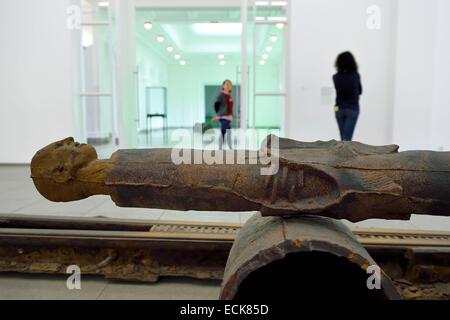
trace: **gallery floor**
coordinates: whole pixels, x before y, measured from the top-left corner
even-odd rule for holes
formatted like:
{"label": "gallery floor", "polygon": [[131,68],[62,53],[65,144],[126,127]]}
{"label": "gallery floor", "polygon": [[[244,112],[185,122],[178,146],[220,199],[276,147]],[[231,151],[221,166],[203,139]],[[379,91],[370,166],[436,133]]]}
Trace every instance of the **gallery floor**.
{"label": "gallery floor", "polygon": [[0,275],[0,300],[17,299],[61,299],[106,300],[110,299],[129,300],[213,300],[217,300],[220,290],[220,281],[216,280],[200,280],[185,278],[162,278],[156,283],[149,284],[145,283],[122,282],[105,280],[101,277],[87,276],[81,278],[81,290],[68,290],[66,286],[67,277],[63,275],[36,275],[5,273]]}
{"label": "gallery floor", "polygon": [[[30,178],[29,166],[10,166],[2,165],[0,169],[0,214],[63,216],[80,217],[102,217],[131,219],[200,221],[234,223],[244,223],[254,212],[237,213],[221,212],[182,212],[153,209],[119,208],[106,196],[98,196],[72,203],[52,203],[38,194]],[[82,290],[67,290],[65,276],[30,275],[7,273],[2,273],[0,277],[0,299],[29,298],[51,299],[55,298],[70,299],[217,299],[220,288],[220,281],[209,281],[180,278],[162,278],[158,283],[150,284],[110,281],[104,279],[100,277],[87,277],[82,279]],[[382,228],[450,231],[450,217],[438,217],[413,215],[410,221],[396,221],[370,220],[355,224],[345,221],[350,226],[354,228]]]}

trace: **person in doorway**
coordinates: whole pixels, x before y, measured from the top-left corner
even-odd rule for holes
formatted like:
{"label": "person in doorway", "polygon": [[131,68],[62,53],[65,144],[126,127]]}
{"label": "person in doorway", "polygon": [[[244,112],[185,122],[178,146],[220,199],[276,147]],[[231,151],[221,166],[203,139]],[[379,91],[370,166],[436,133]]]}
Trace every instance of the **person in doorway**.
{"label": "person in doorway", "polygon": [[222,84],[221,91],[216,99],[215,106],[215,110],[217,117],[213,118],[213,122],[220,122],[221,132],[221,137],[219,140],[219,149],[222,150],[225,137],[227,137],[227,142],[229,149],[232,149],[231,131],[231,124],[233,120],[233,107],[234,103],[231,95],[233,88],[232,82],[229,80],[225,80]]}
{"label": "person in doorway", "polygon": [[362,88],[360,76],[358,72],[358,66],[352,53],[348,52],[345,52],[338,55],[335,65],[337,72],[333,77],[333,79],[336,91],[336,98],[335,113],[342,141],[352,141],[353,135],[359,115],[360,110],[359,99],[362,92]]}

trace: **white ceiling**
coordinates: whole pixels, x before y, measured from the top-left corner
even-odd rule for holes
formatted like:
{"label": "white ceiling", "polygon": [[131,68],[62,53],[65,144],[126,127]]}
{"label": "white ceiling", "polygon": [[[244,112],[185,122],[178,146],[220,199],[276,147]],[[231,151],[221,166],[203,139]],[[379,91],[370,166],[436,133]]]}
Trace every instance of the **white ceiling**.
{"label": "white ceiling", "polygon": [[[218,63],[217,56],[220,52],[225,54],[227,62],[239,64],[240,60],[241,40],[241,34],[229,35],[210,35],[197,33],[193,27],[194,23],[208,23],[212,22],[231,23],[240,23],[240,8],[178,8],[150,9],[136,9],[136,30],[138,41],[144,42],[148,48],[156,51],[161,55],[171,56],[166,60],[170,63],[179,63],[171,57],[176,52],[180,53],[190,64],[203,64]],[[270,34],[276,34],[282,39],[282,32],[274,26],[264,25],[258,25],[256,41],[258,55],[262,54],[263,50],[270,42]],[[272,44],[274,49],[271,55],[272,60],[280,59],[282,52],[282,41]],[[146,30],[143,25],[145,21],[151,21],[154,27],[150,30]],[[156,42],[156,36],[162,34],[166,39],[163,44]],[[169,44],[175,48],[174,52],[170,54],[165,50]],[[249,45],[253,46],[252,31],[249,35]]]}

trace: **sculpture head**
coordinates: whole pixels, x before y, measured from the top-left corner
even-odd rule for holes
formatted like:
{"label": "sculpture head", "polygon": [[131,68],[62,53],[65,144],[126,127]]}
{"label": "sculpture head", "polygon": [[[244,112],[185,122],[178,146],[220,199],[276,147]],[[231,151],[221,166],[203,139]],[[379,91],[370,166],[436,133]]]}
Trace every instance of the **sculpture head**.
{"label": "sculpture head", "polygon": [[[33,158],[31,162],[31,175],[37,188],[42,195],[48,199],[54,201],[66,201],[75,200],[83,198],[79,193],[80,181],[77,182],[77,176],[80,169],[88,166],[88,164],[96,160],[97,156],[96,150],[90,145],[77,143],[71,137],[53,143],[38,151]],[[74,196],[67,196],[72,192]]]}
{"label": "sculpture head", "polygon": [[90,145],[77,143],[71,137],[53,143],[38,151],[33,158],[31,164],[32,178],[48,179],[58,183],[65,183],[75,179],[79,169],[86,166],[91,162],[97,159],[97,154],[95,149]]}

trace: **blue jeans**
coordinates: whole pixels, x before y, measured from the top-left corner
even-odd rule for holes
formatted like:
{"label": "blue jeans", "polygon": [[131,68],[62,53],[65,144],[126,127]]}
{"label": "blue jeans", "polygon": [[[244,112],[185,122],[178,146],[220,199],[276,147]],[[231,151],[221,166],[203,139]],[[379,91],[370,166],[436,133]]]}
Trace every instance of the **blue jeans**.
{"label": "blue jeans", "polygon": [[[229,130],[231,130],[231,121],[224,119],[220,119],[221,131],[221,138],[219,141],[219,149],[222,150],[223,148],[223,143],[225,139],[225,136],[227,136],[227,141],[228,146],[230,150],[232,149],[231,134]],[[228,131],[228,135],[227,135],[227,131]]]}
{"label": "blue jeans", "polygon": [[338,111],[336,111],[336,117],[338,124],[342,141],[352,141],[353,135],[359,115],[359,108],[344,108],[340,107]]}

